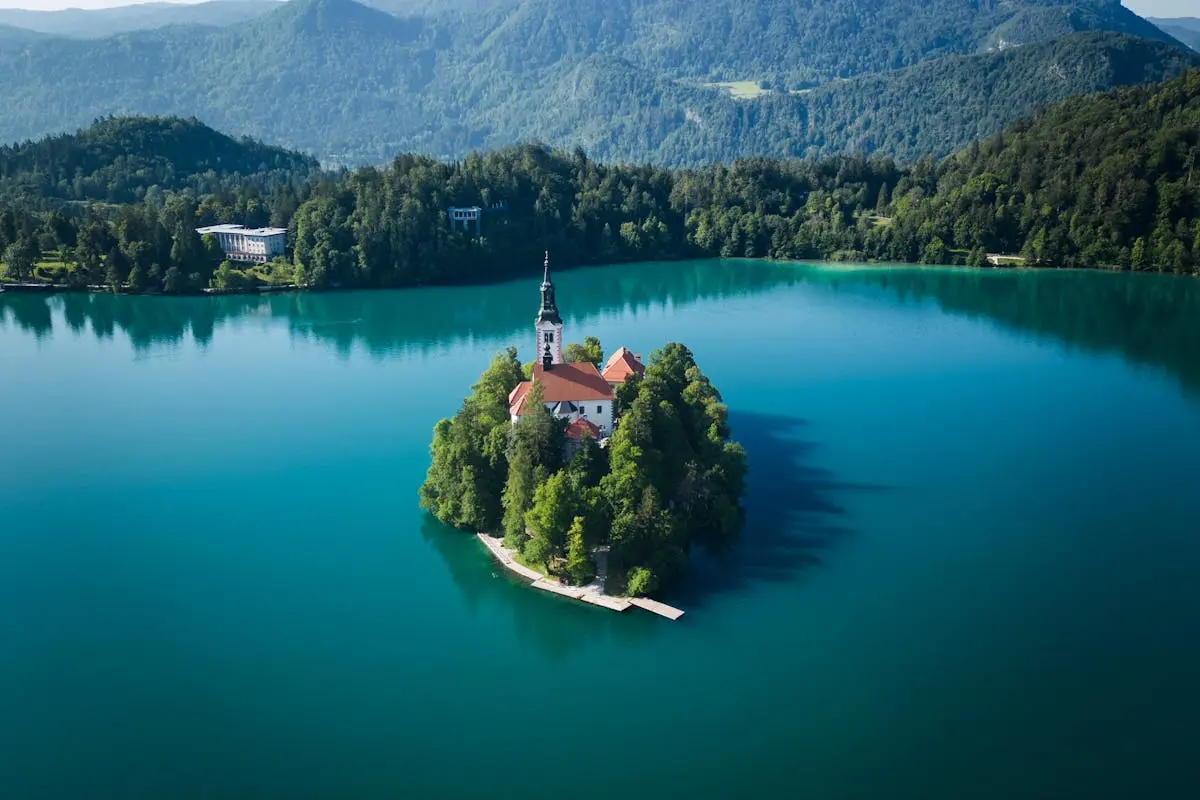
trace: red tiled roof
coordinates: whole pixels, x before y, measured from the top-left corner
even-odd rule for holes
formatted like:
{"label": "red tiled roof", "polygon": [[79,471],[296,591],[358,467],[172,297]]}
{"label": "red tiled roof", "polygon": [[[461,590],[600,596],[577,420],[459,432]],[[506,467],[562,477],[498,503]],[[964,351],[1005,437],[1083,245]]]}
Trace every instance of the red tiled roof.
{"label": "red tiled roof", "polygon": [[645,368],[636,355],[624,347],[620,347],[610,357],[605,365],[602,375],[605,380],[610,383],[623,383],[631,374],[644,375]]}
{"label": "red tiled roof", "polygon": [[579,417],[566,428],[565,435],[569,438],[578,440],[586,436],[595,439],[600,439],[600,429],[593,423],[583,417]]}
{"label": "red tiled roof", "polygon": [[539,361],[533,368],[533,380],[542,383],[545,402],[611,400],[614,396],[613,389],[591,362],[579,362],[556,364],[547,371]]}
{"label": "red tiled roof", "polygon": [[524,404],[532,385],[532,381],[524,381],[516,385],[509,395],[509,406],[510,414],[517,415],[523,413]]}

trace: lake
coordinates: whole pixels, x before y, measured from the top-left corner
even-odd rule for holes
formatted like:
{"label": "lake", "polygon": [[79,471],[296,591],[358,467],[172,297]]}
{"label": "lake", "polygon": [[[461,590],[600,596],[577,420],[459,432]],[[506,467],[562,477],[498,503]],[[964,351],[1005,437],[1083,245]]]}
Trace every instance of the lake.
{"label": "lake", "polygon": [[748,525],[733,554],[697,554],[687,581],[664,598],[688,610],[680,622],[583,606],[514,584],[472,537],[430,521],[416,506],[433,423],[452,414],[493,353],[512,342],[529,358],[541,265],[525,281],[475,288],[191,298],[0,294],[0,795],[7,797],[507,797],[542,791],[581,797],[1043,798],[1177,797],[1196,788],[1195,729],[1200,705],[1200,281],[1148,275],[858,267],[707,261],[595,268],[555,276],[567,342],[597,334],[608,353],[622,344],[643,355],[670,339],[685,342],[728,402],[734,434],[749,450]]}

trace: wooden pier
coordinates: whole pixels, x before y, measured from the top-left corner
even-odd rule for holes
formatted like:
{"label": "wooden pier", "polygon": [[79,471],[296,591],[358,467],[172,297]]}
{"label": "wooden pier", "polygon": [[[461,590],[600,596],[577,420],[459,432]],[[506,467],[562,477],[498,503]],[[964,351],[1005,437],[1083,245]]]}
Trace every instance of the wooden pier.
{"label": "wooden pier", "polygon": [[599,579],[585,586],[570,586],[538,572],[515,561],[513,551],[504,547],[501,539],[479,532],[477,537],[498,561],[507,569],[529,582],[531,587],[622,613],[633,605],[672,620],[676,620],[683,615],[683,611],[647,598],[630,598],[605,594],[603,582]]}
{"label": "wooden pier", "polygon": [[667,618],[672,620],[676,620],[685,614],[683,611],[667,605],[663,603],[646,598],[639,597],[630,599],[631,604],[643,609]]}

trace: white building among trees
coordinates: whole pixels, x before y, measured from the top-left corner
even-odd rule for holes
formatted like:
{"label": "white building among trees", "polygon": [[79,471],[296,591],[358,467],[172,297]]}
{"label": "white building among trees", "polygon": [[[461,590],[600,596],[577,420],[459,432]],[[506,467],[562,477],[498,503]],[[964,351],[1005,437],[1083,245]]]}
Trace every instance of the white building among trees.
{"label": "white building among trees", "polygon": [[239,224],[220,224],[196,229],[199,235],[213,235],[229,261],[264,263],[274,257],[284,255],[286,242],[287,229],[270,227],[251,229]]}

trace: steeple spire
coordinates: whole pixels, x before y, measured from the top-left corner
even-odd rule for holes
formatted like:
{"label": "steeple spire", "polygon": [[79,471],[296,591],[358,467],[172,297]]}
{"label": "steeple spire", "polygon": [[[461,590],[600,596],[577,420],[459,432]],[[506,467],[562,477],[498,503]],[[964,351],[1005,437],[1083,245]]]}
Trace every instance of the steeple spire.
{"label": "steeple spire", "polygon": [[535,320],[536,344],[535,353],[539,356],[548,370],[552,365],[562,363],[562,332],[563,324],[556,305],[554,286],[549,274],[549,253],[546,251],[543,267],[543,281],[540,287],[541,301],[539,311]]}
{"label": "steeple spire", "polygon": [[544,277],[540,288],[541,296],[541,306],[538,316],[538,321],[547,321],[562,324],[555,301],[555,289],[549,274],[549,254],[547,250],[544,262]]}

